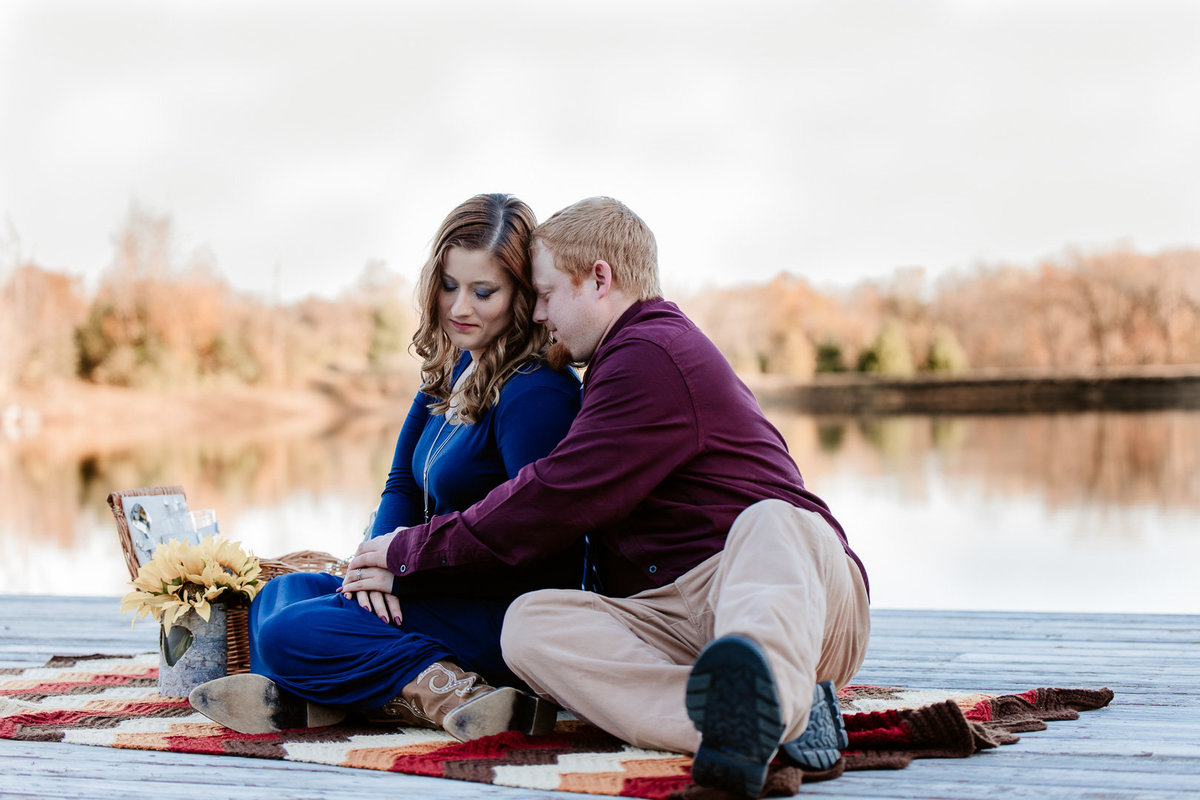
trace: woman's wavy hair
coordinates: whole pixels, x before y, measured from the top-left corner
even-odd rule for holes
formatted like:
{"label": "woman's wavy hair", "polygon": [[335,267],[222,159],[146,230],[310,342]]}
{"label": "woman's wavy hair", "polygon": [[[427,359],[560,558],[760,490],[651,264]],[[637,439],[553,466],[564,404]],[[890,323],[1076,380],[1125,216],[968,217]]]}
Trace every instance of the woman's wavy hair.
{"label": "woman's wavy hair", "polygon": [[537,220],[529,206],[512,195],[495,193],[477,195],[459,205],[445,218],[436,235],[429,258],[422,269],[418,286],[418,301],[421,311],[421,321],[409,348],[421,359],[422,391],[436,399],[429,407],[434,414],[447,412],[453,385],[453,369],[461,353],[442,329],[438,299],[442,286],[445,256],[452,247],[473,251],[486,251],[498,265],[508,272],[513,284],[512,317],[509,327],[488,346],[462,387],[456,411],[464,421],[473,423],[498,400],[502,385],[514,371],[536,358],[544,355],[551,338],[547,329],[531,320],[537,295],[532,285],[529,252],[530,236]]}

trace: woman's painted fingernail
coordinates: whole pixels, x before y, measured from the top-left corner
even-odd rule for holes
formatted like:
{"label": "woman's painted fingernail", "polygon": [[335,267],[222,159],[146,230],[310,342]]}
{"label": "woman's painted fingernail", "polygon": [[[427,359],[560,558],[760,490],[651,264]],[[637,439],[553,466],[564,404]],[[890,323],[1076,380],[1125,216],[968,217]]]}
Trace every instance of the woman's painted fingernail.
{"label": "woman's painted fingernail", "polygon": [[398,626],[402,624],[402,620],[400,616],[395,616],[394,618],[393,616],[394,623]]}

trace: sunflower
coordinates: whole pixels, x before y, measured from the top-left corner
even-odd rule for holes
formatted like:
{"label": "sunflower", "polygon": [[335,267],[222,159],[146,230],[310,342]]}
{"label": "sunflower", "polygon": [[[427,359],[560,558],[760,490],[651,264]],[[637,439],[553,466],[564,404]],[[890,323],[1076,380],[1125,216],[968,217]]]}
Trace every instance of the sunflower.
{"label": "sunflower", "polygon": [[140,567],[137,576],[130,584],[135,589],[122,599],[121,612],[135,611],[134,622],[140,617],[151,617],[168,626],[192,608],[207,622],[214,602],[250,602],[262,585],[258,560],[237,543],[209,536],[196,545],[180,540],[169,540],[158,547],[150,560]]}

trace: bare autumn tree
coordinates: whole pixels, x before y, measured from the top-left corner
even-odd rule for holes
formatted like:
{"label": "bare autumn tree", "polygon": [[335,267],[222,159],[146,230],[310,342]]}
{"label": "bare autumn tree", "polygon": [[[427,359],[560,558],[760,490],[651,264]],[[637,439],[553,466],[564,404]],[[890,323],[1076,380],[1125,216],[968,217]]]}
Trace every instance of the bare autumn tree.
{"label": "bare autumn tree", "polygon": [[[1109,366],[1200,363],[1200,250],[1178,250],[1153,256],[1119,248],[1099,253],[1074,252],[1033,266],[985,265],[947,275],[930,287],[920,269],[899,270],[890,280],[866,282],[846,291],[820,292],[801,276],[783,273],[764,284],[708,291],[680,301],[739,371],[808,379],[815,371],[878,366],[879,347],[904,345],[916,370],[1020,368],[1070,370]],[[405,282],[380,262],[368,262],[356,284],[335,300],[310,297],[287,305],[235,293],[216,270],[214,258],[201,250],[182,259],[176,250],[170,217],[154,215],[134,205],[114,240],[114,259],[89,306],[76,280],[21,259],[14,234],[0,240],[0,330],[8,346],[0,354],[0,392],[15,381],[55,375],[77,356],[80,375],[97,382],[160,386],[222,381],[296,387],[330,380],[333,373],[358,376],[364,386],[385,384],[375,378],[409,366],[405,348],[415,319]]]}
{"label": "bare autumn tree", "polygon": [[1085,320],[1093,353],[1091,359],[1095,366],[1104,367],[1126,360],[1121,335],[1121,331],[1132,307],[1130,299],[1123,290],[1125,282],[1124,265],[1117,255],[1108,255],[1087,257],[1073,252],[1067,262],[1072,275],[1072,286],[1075,290],[1078,313]]}
{"label": "bare autumn tree", "polygon": [[177,254],[170,218],[149,213],[135,204],[114,240],[114,261],[105,274],[85,322],[78,329],[80,375],[93,381],[136,386],[174,386],[232,380],[282,387],[306,386],[331,370],[346,373],[387,368],[407,344],[411,321],[402,294],[403,282],[380,264],[369,263],[358,283],[337,300],[309,297],[290,304],[266,303],[234,293],[216,270],[213,258],[202,250],[183,259]]}
{"label": "bare autumn tree", "polygon": [[410,288],[404,278],[389,269],[383,260],[371,260],[365,266],[349,296],[363,307],[370,320],[370,337],[366,353],[367,364],[372,370],[385,371],[413,365],[407,348],[416,326],[416,316],[409,300]]}
{"label": "bare autumn tree", "polygon": [[124,385],[145,385],[163,378],[167,368],[166,337],[171,326],[170,315],[175,312],[168,288],[171,269],[170,220],[166,217],[155,217],[134,204],[130,209],[128,219],[114,239],[114,260],[102,278],[100,288],[86,324],[79,332],[80,375],[97,382]]}
{"label": "bare autumn tree", "polygon": [[762,372],[763,366],[758,353],[759,320],[754,300],[745,296],[751,289],[711,290],[679,300],[681,307],[703,328],[735,370],[743,374],[756,374]]}
{"label": "bare autumn tree", "polygon": [[95,382],[142,386],[175,386],[228,378],[243,381],[257,381],[263,371],[247,341],[247,321],[256,311],[237,301],[227,282],[217,273],[212,255],[202,250],[181,259],[177,253],[170,217],[152,214],[133,203],[126,221],[114,238],[114,262],[104,274],[86,320],[77,333],[80,375]]}
{"label": "bare autumn tree", "polygon": [[74,375],[75,359],[73,335],[85,312],[86,302],[79,280],[65,274],[44,269],[20,253],[19,239],[11,227],[0,251],[0,350],[0,399],[15,385],[40,386],[50,380],[69,378]]}
{"label": "bare autumn tree", "polygon": [[1196,328],[1200,309],[1200,251],[1177,250],[1165,253],[1153,261],[1138,254],[1128,254],[1131,272],[1126,288],[1133,310],[1123,332],[1142,362],[1171,364],[1187,360],[1190,349],[1194,359],[1194,344],[1200,337],[1200,331]]}
{"label": "bare autumn tree", "polygon": [[1005,266],[980,267],[972,274],[952,273],[939,281],[931,308],[933,318],[955,333],[965,351],[972,367],[1019,367],[1027,358],[1030,335],[1029,328],[1036,324],[1036,311],[1030,308],[1026,272],[1017,268]]}
{"label": "bare autumn tree", "polygon": [[75,370],[74,332],[86,313],[86,303],[79,280],[71,276],[46,270],[34,264],[26,264],[16,270],[4,292],[8,301],[4,304],[14,336],[5,340],[12,343],[11,359],[14,367],[13,376],[16,382],[28,386],[40,386],[53,379],[65,379],[73,377]]}
{"label": "bare autumn tree", "polygon": [[17,293],[12,287],[11,276],[20,260],[19,249],[19,240],[10,219],[6,219],[4,235],[0,237],[0,341],[4,346],[0,348],[0,404],[4,404],[16,381],[17,365],[20,359],[18,353],[26,347],[16,319]]}
{"label": "bare autumn tree", "polygon": [[1015,265],[982,265],[945,276],[929,288],[920,269],[901,270],[889,281],[863,283],[845,293],[817,293],[802,279],[784,274],[764,285],[718,290],[688,300],[687,309],[742,372],[779,372],[803,378],[817,357],[807,355],[800,370],[789,353],[817,353],[823,369],[836,369],[838,365],[878,365],[874,355],[886,326],[888,342],[906,341],[918,368],[1016,369],[1074,370],[1138,365],[1200,363],[1200,250],[1181,250],[1152,256],[1120,248],[1096,253],[1071,252],[1061,259],[1048,259],[1032,268]]}

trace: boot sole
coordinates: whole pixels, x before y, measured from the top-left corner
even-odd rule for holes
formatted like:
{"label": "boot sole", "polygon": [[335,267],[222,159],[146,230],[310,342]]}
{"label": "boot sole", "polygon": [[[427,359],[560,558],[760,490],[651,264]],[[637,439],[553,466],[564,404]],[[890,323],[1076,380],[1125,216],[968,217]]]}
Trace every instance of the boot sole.
{"label": "boot sole", "polygon": [[547,735],[553,732],[557,717],[557,708],[552,704],[539,698],[533,697],[510,687],[502,687],[467,702],[448,713],[443,721],[443,728],[460,741],[468,741],[509,731],[518,731],[530,735]]}
{"label": "boot sole", "polygon": [[248,673],[223,677],[198,685],[189,695],[189,702],[192,708],[215,722],[243,734],[260,734],[292,729],[323,727],[341,722],[346,716],[345,712],[332,707],[306,701],[287,692],[265,676]]}
{"label": "boot sole", "polygon": [[808,724],[803,734],[796,739],[782,745],[781,752],[800,767],[813,771],[824,771],[833,767],[841,757],[841,751],[849,745],[848,735],[832,681],[823,681],[816,685]]}
{"label": "boot sole", "polygon": [[760,647],[749,638],[738,636],[726,636],[710,643],[698,657],[687,681],[686,704],[688,715],[701,734],[701,744],[693,759],[692,776],[696,784],[754,798],[759,796],[766,778],[768,766],[778,747],[784,729],[778,695],[770,668]]}

